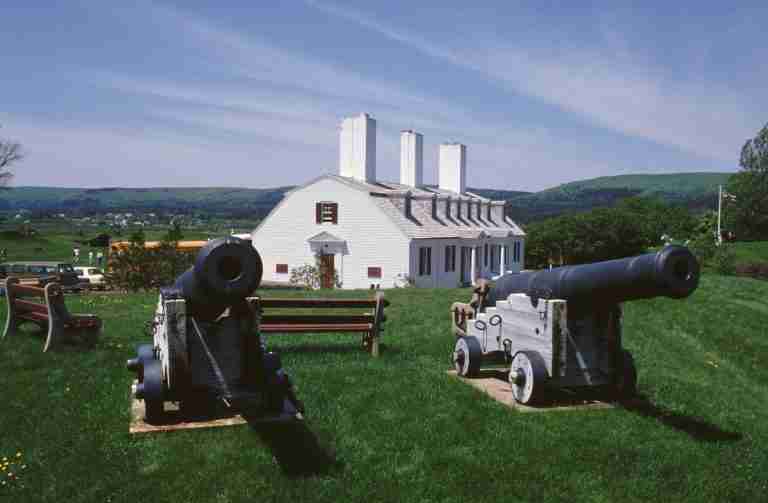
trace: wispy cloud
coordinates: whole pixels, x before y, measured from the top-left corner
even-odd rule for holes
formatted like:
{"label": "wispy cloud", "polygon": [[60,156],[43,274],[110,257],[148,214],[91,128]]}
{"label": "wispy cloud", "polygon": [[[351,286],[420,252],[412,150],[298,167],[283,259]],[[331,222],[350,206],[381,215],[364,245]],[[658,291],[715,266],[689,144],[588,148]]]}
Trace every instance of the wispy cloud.
{"label": "wispy cloud", "polygon": [[[694,76],[679,78],[631,51],[626,39],[615,30],[601,26],[605,45],[580,47],[544,46],[517,38],[513,41],[494,39],[478,34],[461,38],[462,46],[455,46],[448,42],[438,43],[388,24],[350,7],[313,0],[307,0],[307,4],[328,14],[352,22],[392,40],[416,49],[423,54],[481,74],[511,90],[537,99],[580,117],[589,123],[632,137],[641,138],[715,160],[732,163],[739,143],[760,124],[748,98],[726,87],[703,83]],[[484,40],[481,46],[471,40]]]}

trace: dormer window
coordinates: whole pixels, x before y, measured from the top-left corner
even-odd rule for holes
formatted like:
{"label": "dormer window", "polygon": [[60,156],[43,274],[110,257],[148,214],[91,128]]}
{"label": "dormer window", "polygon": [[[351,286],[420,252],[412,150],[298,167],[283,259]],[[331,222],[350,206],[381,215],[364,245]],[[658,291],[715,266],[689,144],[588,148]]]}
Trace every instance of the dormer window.
{"label": "dormer window", "polygon": [[338,224],[338,203],[334,202],[316,202],[316,224],[327,223]]}

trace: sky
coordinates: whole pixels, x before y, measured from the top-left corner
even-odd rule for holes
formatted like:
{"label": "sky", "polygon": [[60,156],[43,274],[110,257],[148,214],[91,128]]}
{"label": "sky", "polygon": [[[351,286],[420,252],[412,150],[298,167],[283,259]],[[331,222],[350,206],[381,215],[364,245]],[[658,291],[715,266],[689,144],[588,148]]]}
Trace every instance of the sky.
{"label": "sky", "polygon": [[401,1],[301,0],[195,1],[3,0],[0,10],[0,137],[22,142],[26,158],[14,166],[14,185],[81,187],[219,186],[259,188],[301,184],[324,173],[338,173],[338,135],[341,118],[367,112],[377,119],[377,177],[381,180],[399,180],[399,131],[412,128],[424,135],[424,182],[437,183],[437,145],[455,140],[467,145],[467,182],[470,187],[536,191],[570,181],[608,175],[702,171],[737,171],[740,147],[768,121],[768,44],[763,25],[768,16],[768,2],[658,1],[634,2]]}

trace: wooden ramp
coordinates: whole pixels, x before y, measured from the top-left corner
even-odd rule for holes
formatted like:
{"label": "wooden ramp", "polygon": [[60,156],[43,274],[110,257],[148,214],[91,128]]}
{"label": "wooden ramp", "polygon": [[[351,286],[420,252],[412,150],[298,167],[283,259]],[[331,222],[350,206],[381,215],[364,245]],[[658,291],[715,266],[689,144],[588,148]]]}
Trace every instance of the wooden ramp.
{"label": "wooden ramp", "polygon": [[543,405],[529,406],[520,404],[514,400],[510,386],[507,380],[507,371],[491,369],[481,370],[479,377],[469,378],[458,376],[455,370],[448,370],[448,374],[462,382],[476,388],[501,403],[519,412],[541,412],[563,410],[598,409],[614,408],[617,404],[598,400],[575,398],[565,391],[553,396],[551,401]]}

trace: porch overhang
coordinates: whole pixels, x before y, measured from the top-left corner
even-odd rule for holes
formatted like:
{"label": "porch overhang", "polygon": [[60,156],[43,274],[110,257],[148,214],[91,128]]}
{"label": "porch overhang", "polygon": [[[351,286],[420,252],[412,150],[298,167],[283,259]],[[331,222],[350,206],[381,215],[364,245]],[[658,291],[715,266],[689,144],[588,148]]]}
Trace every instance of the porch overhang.
{"label": "porch overhang", "polygon": [[338,253],[344,255],[348,254],[348,250],[347,241],[340,238],[328,232],[325,231],[310,237],[306,240],[310,247],[313,253],[332,254],[336,254]]}

